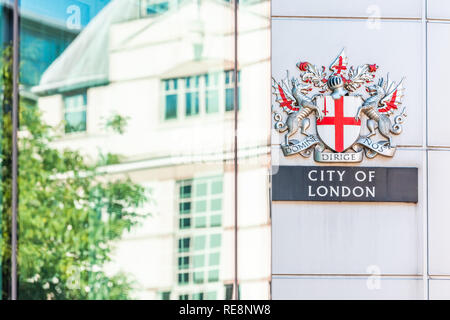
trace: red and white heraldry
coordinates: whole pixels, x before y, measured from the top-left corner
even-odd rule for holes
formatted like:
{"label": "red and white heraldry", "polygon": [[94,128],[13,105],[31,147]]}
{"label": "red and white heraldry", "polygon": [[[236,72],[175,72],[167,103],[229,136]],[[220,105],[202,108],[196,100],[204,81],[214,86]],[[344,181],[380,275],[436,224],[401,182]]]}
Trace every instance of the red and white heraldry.
{"label": "red and white heraldry", "polygon": [[336,100],[329,96],[324,96],[322,97],[318,97],[316,101],[318,107],[322,112],[324,116],[322,120],[318,119],[316,120],[317,132],[322,141],[331,149],[337,152],[342,152],[351,146],[359,136],[361,127],[361,120],[356,120],[355,115],[358,108],[362,104],[362,99],[358,96],[343,96]]}

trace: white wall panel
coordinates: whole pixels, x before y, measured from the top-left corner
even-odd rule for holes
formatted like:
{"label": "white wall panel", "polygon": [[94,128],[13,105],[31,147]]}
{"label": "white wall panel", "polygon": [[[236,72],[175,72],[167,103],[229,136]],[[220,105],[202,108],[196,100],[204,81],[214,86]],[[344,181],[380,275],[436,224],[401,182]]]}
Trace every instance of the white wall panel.
{"label": "white wall panel", "polygon": [[[380,67],[377,72],[377,77],[390,75],[390,79],[399,81],[402,77],[406,78],[404,83],[406,88],[404,104],[407,108],[408,117],[402,134],[394,137],[394,143],[401,145],[422,145],[423,111],[422,99],[423,95],[422,48],[421,23],[413,21],[394,22],[390,21],[381,21],[379,29],[368,29],[364,21],[304,19],[273,19],[272,30],[272,75],[278,80],[284,78],[288,69],[291,75],[299,75],[295,64],[300,61],[308,61],[314,64],[328,66],[343,47],[346,47],[350,65],[357,65],[365,63],[377,63]],[[279,134],[273,131],[272,143],[278,144]]]}
{"label": "white wall panel", "polygon": [[422,0],[380,0],[376,1],[370,0],[343,0],[339,1],[333,0],[272,0],[272,15],[277,16],[321,16],[344,17],[385,17],[394,18],[398,17],[403,18],[421,18]]}
{"label": "white wall panel", "polygon": [[379,281],[373,278],[359,277],[352,277],[348,278],[340,277],[274,277],[272,283],[272,296],[274,300],[289,299],[356,299],[423,299],[423,286],[421,280],[413,278],[381,278]]}
{"label": "white wall panel", "polygon": [[347,203],[336,204],[331,202],[307,202],[300,205],[298,203],[278,202],[273,204],[273,222],[272,226],[274,235],[272,245],[273,253],[273,274],[366,274],[372,266],[378,267],[382,274],[418,274],[421,270],[420,258],[421,254],[420,250],[421,246],[419,234],[419,213],[416,206],[412,204],[367,203],[363,204]]}
{"label": "white wall panel", "polygon": [[427,0],[427,18],[436,19],[450,19],[450,1],[446,0]]}
{"label": "white wall panel", "polygon": [[428,183],[429,211],[429,258],[430,264],[429,268],[430,274],[441,275],[450,275],[450,209],[448,200],[450,187],[450,151],[429,151]]}
{"label": "white wall panel", "polygon": [[[409,149],[400,149],[393,159],[378,156],[372,160],[365,159],[364,166],[382,166],[419,167],[419,200],[417,204],[394,203],[305,202],[272,202],[272,261],[274,274],[366,274],[368,266],[377,265],[383,274],[420,274],[422,270],[422,242],[423,184],[421,183],[423,175],[423,156],[420,151]],[[272,152],[273,164],[286,165],[318,165],[311,159],[306,160],[300,156],[285,158],[278,147],[273,147]]]}
{"label": "white wall panel", "polygon": [[450,73],[450,65],[448,61],[450,54],[450,24],[430,23],[428,26],[428,128],[429,132],[428,137],[428,144],[434,146],[450,146],[450,128],[447,121],[450,117],[450,101],[448,95],[448,76]]}
{"label": "white wall panel", "polygon": [[432,300],[450,300],[450,279],[443,279],[441,280],[430,280],[429,283],[429,298]]}

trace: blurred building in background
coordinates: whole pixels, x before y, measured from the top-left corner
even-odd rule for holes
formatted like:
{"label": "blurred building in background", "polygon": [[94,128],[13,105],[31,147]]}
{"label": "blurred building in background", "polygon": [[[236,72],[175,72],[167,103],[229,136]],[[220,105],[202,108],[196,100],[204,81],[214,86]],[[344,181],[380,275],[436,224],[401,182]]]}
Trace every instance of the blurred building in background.
{"label": "blurred building in background", "polygon": [[[237,262],[240,299],[266,299],[270,297],[270,230],[269,181],[270,119],[269,106],[270,82],[259,81],[270,78],[270,1],[241,1],[238,18],[238,72],[234,72],[235,54],[234,4],[220,0],[113,0],[92,20],[69,46],[48,68],[31,92],[39,97],[38,104],[44,115],[45,122],[59,129],[61,136],[54,143],[56,147],[76,149],[95,160],[101,152],[121,155],[119,163],[104,168],[111,179],[130,178],[151,190],[151,200],[144,209],[152,213],[141,226],[130,231],[116,246],[114,257],[108,267],[111,272],[124,271],[135,281],[134,297],[149,299],[232,299],[234,271]],[[234,99],[236,81],[239,89],[238,148],[238,190],[234,189]],[[106,124],[114,119],[123,119],[127,124],[122,134],[111,131]],[[238,198],[238,240],[235,244],[234,202]],[[237,246],[238,262],[233,257]]]}
{"label": "blurred building in background", "polygon": [[[48,0],[41,1],[31,0],[20,0],[20,11],[19,33],[20,41],[20,91],[21,99],[25,106],[37,106],[37,96],[31,92],[31,88],[39,83],[43,73],[59,56],[77,36],[89,22],[110,0],[60,0],[56,1]],[[13,10],[14,0],[0,0],[0,55],[5,54],[7,48],[12,46],[13,30]],[[4,104],[3,87],[0,84],[0,101]],[[3,110],[9,110],[10,106],[6,105]],[[0,58],[0,69],[3,62]],[[0,274],[0,285],[2,279]],[[3,79],[0,79],[1,84]]]}
{"label": "blurred building in background", "polygon": [[[41,76],[54,60],[58,57],[80,32],[80,30],[68,28],[65,20],[61,19],[49,19],[28,10],[24,9],[21,14],[21,27],[20,31],[21,45],[21,83],[23,87],[22,96],[31,100],[31,104],[37,98],[29,92],[30,87],[38,84]],[[12,1],[8,0],[0,0],[0,44],[3,51],[6,46],[11,45],[12,37]]]}

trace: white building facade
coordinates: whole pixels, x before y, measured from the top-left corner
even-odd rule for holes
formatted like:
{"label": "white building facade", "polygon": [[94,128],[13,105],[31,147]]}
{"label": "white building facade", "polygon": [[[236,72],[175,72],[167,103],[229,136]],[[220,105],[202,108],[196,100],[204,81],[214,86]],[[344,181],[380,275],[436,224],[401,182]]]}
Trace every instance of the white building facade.
{"label": "white building facade", "polygon": [[[76,149],[95,160],[100,152],[120,155],[120,163],[104,167],[111,179],[129,178],[151,190],[151,199],[145,209],[152,215],[117,242],[113,260],[108,267],[109,272],[125,272],[135,283],[134,297],[141,299],[232,299],[235,279],[235,251],[237,247],[239,292],[241,299],[270,299],[270,242],[269,157],[270,116],[268,112],[271,85],[257,80],[270,78],[270,4],[266,0],[242,5],[239,14],[239,64],[237,76],[234,70],[234,6],[226,1],[160,1],[164,5],[155,2],[114,0],[110,3],[86,28],[64,53],[47,71],[34,91],[40,95],[39,106],[43,113],[45,122],[56,128],[61,136],[54,143],[56,147]],[[235,81],[239,81],[239,150],[237,243],[235,238],[234,105]],[[127,125],[124,134],[116,134],[104,126],[115,115],[126,119]]]}

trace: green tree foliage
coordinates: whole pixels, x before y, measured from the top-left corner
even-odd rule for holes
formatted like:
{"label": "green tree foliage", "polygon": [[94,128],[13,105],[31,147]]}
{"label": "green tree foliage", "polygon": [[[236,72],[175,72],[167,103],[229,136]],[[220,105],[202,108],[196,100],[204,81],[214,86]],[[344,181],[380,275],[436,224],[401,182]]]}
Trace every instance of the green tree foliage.
{"label": "green tree foliage", "polygon": [[[34,107],[27,107],[21,101],[20,116],[19,153],[19,240],[18,247],[19,299],[123,299],[130,298],[131,283],[124,274],[108,274],[104,267],[111,259],[114,242],[122,237],[124,233],[139,223],[146,214],[141,213],[141,207],[149,198],[145,189],[127,178],[112,178],[102,174],[102,168],[110,161],[116,164],[118,157],[110,154],[99,157],[99,162],[94,163],[78,152],[67,149],[61,150],[52,146],[52,140],[56,137],[53,130],[42,122],[39,110]],[[10,283],[4,280],[9,278],[11,253],[9,232],[11,216],[11,163],[11,123],[10,100],[3,98],[1,154],[2,168],[1,186],[2,194],[2,239],[1,248],[3,275],[3,297],[7,296]],[[11,94],[11,69],[10,48],[3,56],[2,85],[6,97]],[[119,126],[119,132],[123,132],[123,127]]]}
{"label": "green tree foliage", "polygon": [[1,258],[0,262],[1,266],[2,276],[0,276],[0,281],[2,289],[2,297],[7,299],[11,285],[10,281],[11,248],[9,244],[11,243],[10,233],[11,227],[11,206],[11,149],[11,120],[12,72],[11,68],[12,64],[12,46],[7,46],[1,55],[0,66],[0,91],[1,101],[0,118],[2,122],[0,125],[0,153],[1,159],[0,182],[0,196],[1,212],[0,229],[1,233],[0,240],[0,252]]}

